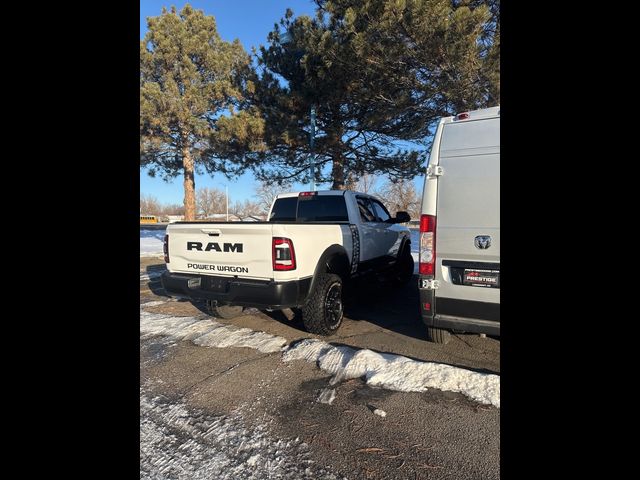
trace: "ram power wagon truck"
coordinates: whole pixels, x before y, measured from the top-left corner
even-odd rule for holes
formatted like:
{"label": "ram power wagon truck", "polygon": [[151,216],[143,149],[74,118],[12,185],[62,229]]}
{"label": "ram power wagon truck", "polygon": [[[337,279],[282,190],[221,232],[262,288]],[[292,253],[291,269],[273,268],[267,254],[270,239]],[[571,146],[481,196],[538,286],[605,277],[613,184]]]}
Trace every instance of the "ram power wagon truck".
{"label": "ram power wagon truck", "polygon": [[210,222],[204,221],[178,222],[168,225],[164,243],[164,251],[167,270],[161,277],[163,288],[171,296],[205,301],[211,315],[220,318],[234,318],[246,307],[270,310],[299,307],[306,328],[313,333],[329,335],[338,330],[343,318],[343,285],[356,277],[372,273],[382,273],[399,284],[409,283],[413,275],[413,258],[411,254],[409,229],[398,224],[410,221],[408,212],[398,212],[394,218],[379,200],[369,195],[350,191],[317,191],[281,194],[274,199],[266,222]]}

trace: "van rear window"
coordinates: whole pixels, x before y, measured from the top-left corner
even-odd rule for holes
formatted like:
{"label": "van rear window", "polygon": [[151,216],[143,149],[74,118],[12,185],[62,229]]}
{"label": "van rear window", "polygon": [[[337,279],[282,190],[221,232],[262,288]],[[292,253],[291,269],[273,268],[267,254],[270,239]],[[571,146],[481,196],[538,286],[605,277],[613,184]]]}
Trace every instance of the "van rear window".
{"label": "van rear window", "polygon": [[348,215],[344,195],[313,195],[304,197],[289,197],[277,199],[274,205],[270,221],[327,222],[348,222]]}

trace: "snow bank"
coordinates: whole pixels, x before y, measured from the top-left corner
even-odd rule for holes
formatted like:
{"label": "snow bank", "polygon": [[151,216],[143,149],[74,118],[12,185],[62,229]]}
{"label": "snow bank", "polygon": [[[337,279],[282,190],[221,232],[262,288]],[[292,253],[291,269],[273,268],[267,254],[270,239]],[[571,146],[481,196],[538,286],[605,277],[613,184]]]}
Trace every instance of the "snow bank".
{"label": "snow bank", "polygon": [[143,338],[161,335],[169,336],[178,341],[183,340],[189,340],[197,345],[220,348],[229,347],[246,347],[256,349],[264,353],[279,352],[288,341],[284,338],[266,333],[219,323],[213,320],[190,317],[176,317],[168,315],[148,312],[140,310],[140,332]]}
{"label": "snow bank", "polygon": [[310,362],[316,362],[320,368],[334,377],[330,380],[331,386],[346,379],[364,377],[367,384],[397,391],[416,392],[425,392],[429,387],[446,391],[459,392],[476,401],[500,408],[500,376],[480,373],[448,365],[417,361],[398,355],[379,353],[366,349],[360,349],[344,346],[334,346],[316,339],[306,339],[287,349],[283,355],[284,362],[301,359]]}
{"label": "snow bank", "polygon": [[144,238],[140,237],[140,256],[163,256],[163,241],[155,238]]}
{"label": "snow bank", "polygon": [[153,230],[148,230],[140,229],[140,256],[163,256],[163,240],[166,232],[165,229]]}
{"label": "snow bank", "polygon": [[[220,323],[213,320],[194,317],[180,317],[144,311],[141,307],[140,318],[140,337],[166,336],[175,341],[191,341],[197,345],[216,348],[235,347],[252,348],[264,353],[283,351],[282,361],[305,360],[311,363],[317,363],[318,367],[333,376],[328,383],[332,386],[347,379],[364,377],[368,385],[397,391],[414,392],[424,392],[430,388],[461,393],[478,402],[500,408],[500,375],[485,374],[443,364],[413,360],[403,356],[344,346],[334,346],[316,339],[306,339],[284,350],[287,342],[285,338],[267,333]],[[332,403],[336,392],[328,389],[317,399],[322,403]],[[156,302],[148,302],[145,307],[152,306]]]}

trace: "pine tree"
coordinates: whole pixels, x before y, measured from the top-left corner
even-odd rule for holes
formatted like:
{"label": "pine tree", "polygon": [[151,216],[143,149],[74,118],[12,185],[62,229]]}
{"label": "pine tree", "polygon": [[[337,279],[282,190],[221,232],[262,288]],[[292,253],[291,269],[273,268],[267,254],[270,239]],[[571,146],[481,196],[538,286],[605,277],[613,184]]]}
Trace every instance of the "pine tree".
{"label": "pine tree", "polygon": [[[315,162],[323,170],[317,174],[316,182],[331,182],[334,189],[341,189],[365,174],[384,174],[393,180],[410,179],[421,171],[425,160],[423,151],[398,148],[402,140],[426,144],[439,117],[499,103],[499,0],[369,0],[358,2],[350,0],[316,0],[318,8],[315,18],[303,16],[294,19],[290,10],[268,36],[268,45],[259,49],[259,64],[263,71],[255,97],[265,123],[266,151],[248,155],[257,163],[263,162],[257,176],[264,180],[308,180],[309,164]],[[315,110],[317,126],[315,144],[312,150],[309,140],[310,111]]]}
{"label": "pine tree", "polygon": [[194,172],[220,173],[231,176],[241,173],[247,165],[237,157],[235,163],[226,159],[225,152],[230,143],[237,148],[253,151],[261,149],[262,121],[246,104],[253,89],[251,60],[238,40],[231,42],[223,41],[218,34],[214,17],[206,15],[187,4],[179,13],[173,6],[169,12],[164,7],[160,16],[148,18],[148,31],[140,45],[140,144],[141,166],[148,167],[150,176],[160,174],[167,181],[183,173],[184,179],[185,220],[194,220],[196,211]]}

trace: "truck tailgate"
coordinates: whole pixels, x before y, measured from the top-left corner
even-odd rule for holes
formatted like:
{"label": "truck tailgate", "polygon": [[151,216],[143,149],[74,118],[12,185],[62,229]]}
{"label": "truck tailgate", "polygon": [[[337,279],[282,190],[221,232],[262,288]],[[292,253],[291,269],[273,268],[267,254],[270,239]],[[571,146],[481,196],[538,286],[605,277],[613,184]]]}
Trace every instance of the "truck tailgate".
{"label": "truck tailgate", "polygon": [[185,273],[261,279],[273,278],[272,253],[272,225],[265,223],[205,223],[183,224],[170,224],[166,229],[169,237],[169,251],[170,261],[167,265],[168,271]]}

